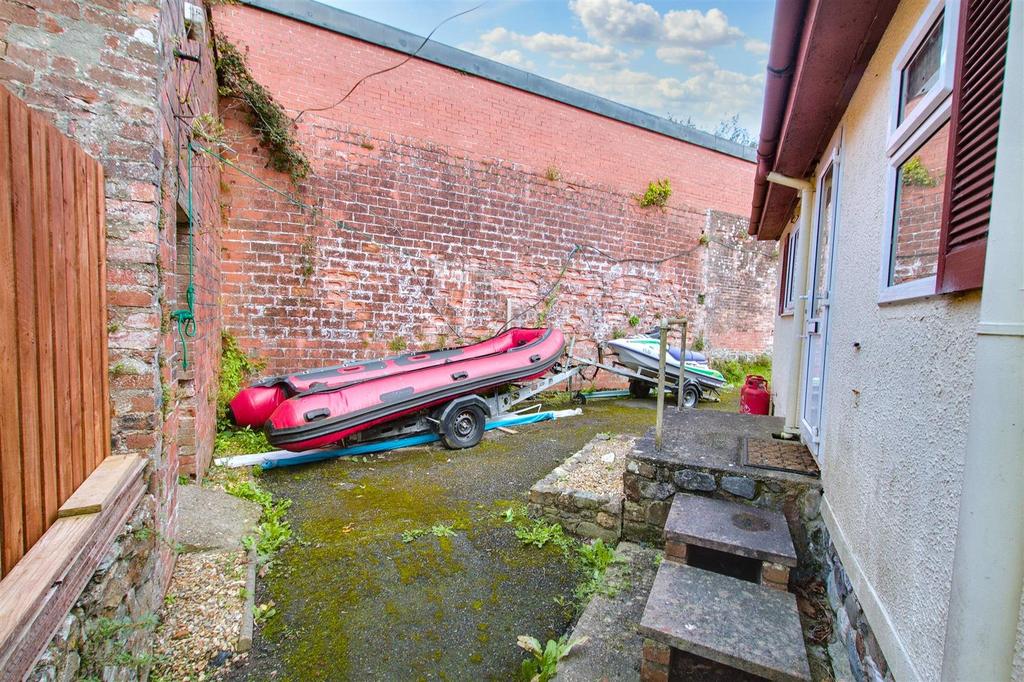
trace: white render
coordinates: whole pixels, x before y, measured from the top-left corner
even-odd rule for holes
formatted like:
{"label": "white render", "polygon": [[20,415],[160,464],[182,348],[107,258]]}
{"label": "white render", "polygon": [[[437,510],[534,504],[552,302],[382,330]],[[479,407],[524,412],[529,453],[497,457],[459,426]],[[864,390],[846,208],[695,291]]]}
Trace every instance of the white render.
{"label": "white render", "polygon": [[[823,514],[841,559],[895,678],[933,680],[941,674],[975,364],[974,351],[981,296],[979,291],[890,302],[879,302],[880,253],[886,240],[886,185],[893,63],[930,3],[923,0],[906,0],[899,6],[841,121],[842,143],[822,432],[820,456],[824,491]],[[775,414],[784,414],[787,395],[798,387],[784,385],[796,347],[792,315],[776,317],[773,366]]]}

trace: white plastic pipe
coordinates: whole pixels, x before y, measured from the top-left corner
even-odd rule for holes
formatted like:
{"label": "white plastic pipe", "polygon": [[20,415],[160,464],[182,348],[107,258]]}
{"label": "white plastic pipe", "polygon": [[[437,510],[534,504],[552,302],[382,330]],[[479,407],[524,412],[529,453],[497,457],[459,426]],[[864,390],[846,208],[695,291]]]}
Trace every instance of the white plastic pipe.
{"label": "white plastic pipe", "polygon": [[948,613],[942,673],[943,680],[1011,680],[1024,584],[1024,199],[1024,138],[1019,116],[1024,107],[1024,12],[1021,0],[1014,0],[1011,9],[1009,38],[990,221],[975,356],[975,374]]}
{"label": "white plastic pipe", "polygon": [[793,288],[794,294],[800,297],[794,305],[793,325],[794,342],[787,379],[785,422],[785,432],[799,434],[799,406],[800,386],[802,378],[805,335],[805,315],[809,299],[807,284],[813,213],[814,185],[812,181],[792,178],[771,171],[767,177],[769,182],[797,189],[800,194],[800,207],[798,251],[796,256]]}

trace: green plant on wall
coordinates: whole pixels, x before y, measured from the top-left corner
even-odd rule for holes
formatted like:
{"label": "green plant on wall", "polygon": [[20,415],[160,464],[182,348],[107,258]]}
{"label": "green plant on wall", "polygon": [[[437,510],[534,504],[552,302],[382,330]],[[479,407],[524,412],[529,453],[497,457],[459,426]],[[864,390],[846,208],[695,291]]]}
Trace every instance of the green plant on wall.
{"label": "green plant on wall", "polygon": [[222,430],[230,426],[226,416],[228,404],[251,376],[264,368],[265,362],[249,357],[239,345],[234,336],[229,331],[222,331],[222,340],[221,367],[218,394],[218,428]]}
{"label": "green plant on wall", "polygon": [[672,189],[669,179],[663,179],[650,182],[644,194],[638,197],[638,202],[641,207],[646,207],[653,206],[664,207],[667,203],[672,193]]}
{"label": "green plant on wall", "polygon": [[902,165],[900,172],[902,184],[905,186],[934,187],[939,184],[939,180],[933,176],[921,161],[920,156],[914,156]]}
{"label": "green plant on wall", "polygon": [[307,176],[310,171],[310,164],[293,134],[293,123],[267,89],[252,77],[241,51],[222,36],[216,36],[217,57],[215,66],[217,75],[219,95],[227,97],[235,97],[242,101],[248,109],[250,125],[268,151],[270,166],[278,171],[288,173],[294,182]]}

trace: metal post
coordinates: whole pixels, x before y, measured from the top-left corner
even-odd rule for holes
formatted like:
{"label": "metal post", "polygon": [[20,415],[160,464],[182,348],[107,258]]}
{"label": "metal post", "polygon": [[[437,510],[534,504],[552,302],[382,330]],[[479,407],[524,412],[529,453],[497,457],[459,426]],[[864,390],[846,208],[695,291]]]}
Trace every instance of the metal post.
{"label": "metal post", "polygon": [[659,363],[657,389],[656,428],[656,449],[661,450],[663,442],[664,396],[666,373],[667,339],[668,333],[668,324],[666,319],[662,318],[660,326]]}
{"label": "metal post", "polygon": [[681,320],[680,362],[679,378],[677,384],[677,411],[681,411],[683,404],[683,399],[685,380],[686,334],[687,336],[687,319]]}

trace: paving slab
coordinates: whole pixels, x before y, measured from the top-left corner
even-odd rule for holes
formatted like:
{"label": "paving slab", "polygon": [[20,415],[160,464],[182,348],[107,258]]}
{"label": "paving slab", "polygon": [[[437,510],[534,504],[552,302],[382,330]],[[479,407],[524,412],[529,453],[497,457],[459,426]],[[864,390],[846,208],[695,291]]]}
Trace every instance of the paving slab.
{"label": "paving slab", "polygon": [[588,636],[588,642],[572,650],[569,657],[559,664],[557,679],[561,682],[635,682],[639,681],[643,641],[637,630],[657,569],[660,552],[652,548],[628,542],[620,542],[615,553],[622,560],[612,564],[607,570],[606,577],[609,583],[620,588],[615,596],[596,595],[587,606],[573,630],[572,638]]}
{"label": "paving slab", "polygon": [[797,566],[797,557],[786,518],[781,513],[734,502],[683,493],[677,493],[674,498],[665,526],[664,534],[666,542],[676,542],[699,546],[753,559],[778,563],[790,567]]}
{"label": "paving slab", "polygon": [[241,547],[241,539],[253,529],[262,514],[258,504],[229,495],[221,489],[194,485],[178,486],[178,542],[188,551],[199,551],[219,549],[236,550]]}
{"label": "paving slab", "polygon": [[811,680],[795,596],[791,594],[670,561],[663,561],[659,569],[639,627],[640,634],[686,652],[772,680],[788,682]]}

